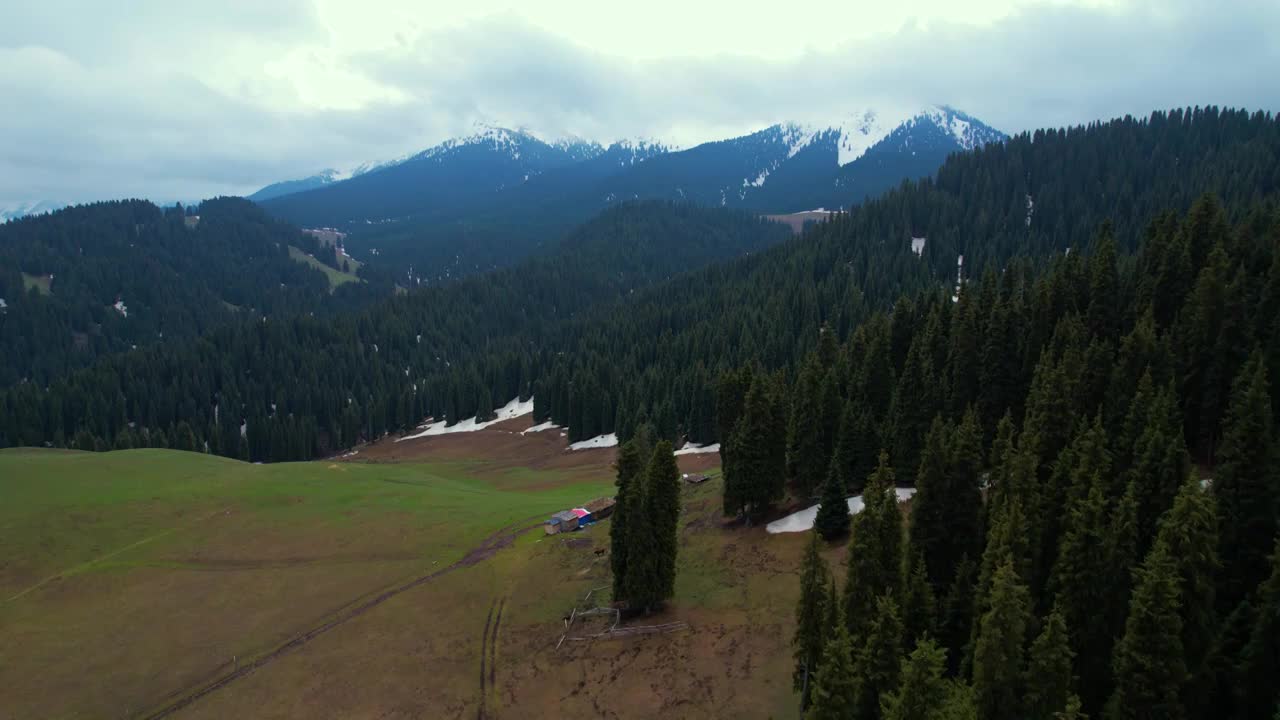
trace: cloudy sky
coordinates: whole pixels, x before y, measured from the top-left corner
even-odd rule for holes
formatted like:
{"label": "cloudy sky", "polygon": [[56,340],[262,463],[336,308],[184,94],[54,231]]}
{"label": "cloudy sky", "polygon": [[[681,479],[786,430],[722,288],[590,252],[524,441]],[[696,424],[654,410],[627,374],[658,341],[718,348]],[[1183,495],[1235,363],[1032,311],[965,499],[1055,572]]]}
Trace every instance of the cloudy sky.
{"label": "cloudy sky", "polygon": [[272,181],[403,155],[467,131],[478,121],[528,129],[544,137],[574,135],[602,141],[641,135],[688,145],[740,134],[780,121],[822,122],[865,107],[950,104],[1008,132],[1197,103],[1280,110],[1280,3],[1273,0],[836,0],[791,0],[781,3],[655,0],[627,4],[576,0],[527,0],[521,3],[425,0],[120,0],[0,0],[0,207],[38,200],[72,202],[128,196],[191,200],[220,193],[246,193]]}

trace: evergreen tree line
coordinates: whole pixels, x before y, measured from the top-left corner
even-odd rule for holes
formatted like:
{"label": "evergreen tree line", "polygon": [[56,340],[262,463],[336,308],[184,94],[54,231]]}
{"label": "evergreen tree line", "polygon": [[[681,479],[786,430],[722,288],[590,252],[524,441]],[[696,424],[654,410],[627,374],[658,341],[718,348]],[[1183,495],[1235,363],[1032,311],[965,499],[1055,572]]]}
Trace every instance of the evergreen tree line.
{"label": "evergreen tree line", "polygon": [[[539,341],[595,306],[623,302],[634,289],[711,262],[767,247],[788,237],[787,229],[743,213],[664,203],[646,203],[616,207],[566,238],[553,252],[506,271],[390,298],[371,309],[328,317],[297,314],[214,328],[200,337],[113,355],[48,385],[25,382],[0,395],[0,444],[73,446],[88,449],[170,442],[180,423],[213,453],[259,461],[300,460],[326,454],[390,432],[411,429],[427,416],[451,421],[487,415],[514,397],[528,398],[543,357]],[[581,393],[575,388],[569,397],[581,406]]]}
{"label": "evergreen tree line", "polygon": [[[901,305],[928,305],[917,295],[1015,265],[1015,276],[1041,272],[1051,258],[1073,247],[1077,255],[1105,218],[1112,218],[1118,253],[1129,253],[1161,207],[1185,211],[1206,190],[1224,199],[1213,222],[1239,225],[1253,200],[1271,196],[1280,185],[1280,125],[1272,115],[1205,108],[1024,135],[949,159],[935,179],[909,183],[774,248],[781,237],[750,217],[661,204],[635,204],[608,211],[545,255],[515,268],[389,299],[366,311],[337,318],[294,317],[214,332],[152,352],[110,358],[44,386],[19,387],[0,397],[0,441],[12,444],[67,444],[82,430],[110,446],[123,428],[171,431],[182,421],[214,452],[263,460],[304,459],[416,425],[426,415],[451,421],[485,414],[514,397],[534,397],[536,418],[566,426],[573,440],[615,431],[625,442],[640,425],[651,424],[662,439],[728,443],[733,424],[720,419],[717,380],[729,370],[757,364],[759,373],[794,387],[825,326],[838,346],[874,317],[893,308],[892,372],[907,368],[903,331],[927,314]],[[985,377],[1003,385],[1028,377],[1037,360],[1022,348],[1044,344],[1037,338],[1009,337],[1016,351],[1005,354],[994,339]],[[874,388],[876,416],[860,410],[849,422],[883,426],[884,409],[898,392],[898,377]],[[906,442],[919,443],[933,416],[900,401],[893,411],[894,421],[913,428]],[[788,460],[782,462],[816,488],[825,473],[806,452]],[[1022,297],[1007,302],[993,332],[1013,333],[1011,313],[1029,305]],[[773,390],[774,411],[790,426],[793,404]],[[992,433],[998,412],[977,408],[984,433]],[[910,372],[921,379],[932,372],[918,351]],[[919,257],[909,248],[912,236],[928,238]],[[304,425],[316,428],[314,437],[294,438]],[[974,313],[987,325],[990,305]],[[811,372],[806,388],[826,382]],[[1173,258],[1170,277],[1183,277]],[[895,467],[907,478],[914,465]]]}
{"label": "evergreen tree line", "polygon": [[[788,449],[771,469],[791,466],[791,491],[809,494],[822,463],[822,508],[801,568],[793,679],[808,718],[1272,718],[1280,709],[1280,480],[1277,470],[1276,303],[1280,301],[1280,216],[1270,205],[1246,214],[1233,226],[1215,199],[1206,196],[1181,217],[1162,213],[1147,229],[1137,255],[1120,254],[1109,226],[1098,233],[1088,252],[1059,256],[1038,273],[1017,262],[962,289],[956,301],[929,293],[869,321],[838,347],[823,333],[794,382],[777,391],[777,379],[753,369],[728,374],[721,387],[748,385],[747,398],[761,386],[790,398]],[[842,592],[822,555],[821,537],[833,540],[849,535]],[[726,499],[734,472],[751,473],[742,444],[725,446]],[[906,524],[891,491],[898,483],[916,487]],[[844,509],[845,494],[860,491],[865,508],[851,519]],[[840,401],[823,411],[824,395],[804,396],[824,384]],[[801,432],[837,426],[833,439],[815,441]],[[729,437],[739,437],[751,417],[744,407]],[[740,393],[725,391],[723,404],[732,409]],[[823,423],[794,415],[826,412]]]}
{"label": "evergreen tree line", "polygon": [[610,527],[611,561],[613,577],[612,594],[613,600],[626,602],[628,610],[648,612],[660,607],[674,595],[677,552],[677,530],[680,511],[680,477],[671,442],[664,440],[653,441],[651,431],[641,429],[634,438],[620,447],[616,464],[617,473],[614,511]]}
{"label": "evergreen tree line", "polygon": [[[7,306],[0,313],[0,388],[27,381],[42,387],[104,357],[161,342],[183,341],[229,324],[310,313],[327,314],[360,306],[392,293],[390,281],[347,284],[331,294],[325,275],[290,258],[289,246],[296,247],[340,269],[332,248],[320,245],[316,238],[271,218],[251,203],[233,198],[218,198],[191,209],[200,219],[193,227],[184,223],[189,214],[180,206],[163,210],[145,201],[106,202],[69,208],[50,214],[0,224],[0,296]],[[35,284],[47,283],[47,294]]]}

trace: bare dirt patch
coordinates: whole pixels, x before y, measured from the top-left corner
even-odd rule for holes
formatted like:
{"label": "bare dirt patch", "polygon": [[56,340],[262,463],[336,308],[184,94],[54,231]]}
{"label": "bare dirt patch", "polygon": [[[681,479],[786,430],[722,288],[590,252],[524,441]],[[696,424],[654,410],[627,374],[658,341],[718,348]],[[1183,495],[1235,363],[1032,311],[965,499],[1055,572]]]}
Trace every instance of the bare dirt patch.
{"label": "bare dirt patch", "polygon": [[[469,461],[482,463],[479,475],[497,478],[516,469],[562,471],[567,479],[589,478],[612,474],[617,448],[604,448],[585,450],[571,450],[562,430],[553,429],[521,434],[532,425],[532,416],[526,415],[475,431],[432,436],[397,442],[393,436],[361,447],[358,454],[340,459],[349,462]],[[704,472],[720,467],[719,453],[678,455],[678,465],[682,472]]]}

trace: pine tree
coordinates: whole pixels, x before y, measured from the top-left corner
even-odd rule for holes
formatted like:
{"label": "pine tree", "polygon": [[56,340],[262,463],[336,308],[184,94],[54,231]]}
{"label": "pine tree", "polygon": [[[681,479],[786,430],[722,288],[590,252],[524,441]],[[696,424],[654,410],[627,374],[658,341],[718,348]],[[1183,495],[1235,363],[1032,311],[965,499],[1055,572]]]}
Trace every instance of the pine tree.
{"label": "pine tree", "polygon": [[846,497],[846,482],[843,468],[836,458],[833,458],[822,491],[821,501],[815,520],[815,530],[824,539],[830,541],[840,538],[849,533],[850,519]]}
{"label": "pine tree", "polygon": [[935,595],[926,575],[923,558],[917,552],[909,557],[904,573],[904,579],[901,603],[904,631],[903,646],[908,652],[915,648],[919,639],[929,636],[936,636],[936,628],[937,612]]}
{"label": "pine tree", "polygon": [[970,641],[973,625],[975,602],[974,594],[977,570],[976,564],[966,555],[958,565],[952,585],[948,590],[941,607],[940,627],[940,636],[948,651],[948,676],[954,676],[959,672],[963,658],[964,650]]}
{"label": "pine tree", "polygon": [[654,526],[655,548],[659,564],[658,600],[663,602],[674,595],[678,545],[677,538],[680,509],[680,475],[671,443],[665,439],[656,444],[646,472],[645,493],[646,520]]}
{"label": "pine tree", "polygon": [[979,715],[984,719],[1001,720],[1021,717],[1024,697],[1024,672],[1023,668],[1025,640],[1030,618],[1030,598],[1026,586],[1021,583],[1010,561],[1005,561],[994,575],[990,599],[990,608],[981,620],[973,661],[973,683]]}
{"label": "pine tree", "polygon": [[941,584],[943,574],[951,569],[947,545],[958,540],[948,532],[947,516],[952,510],[949,482],[950,450],[950,430],[940,417],[936,417],[925,439],[915,483],[917,492],[912,500],[909,534],[911,548],[923,556],[926,571],[931,583]]}
{"label": "pine tree", "polygon": [[645,514],[648,498],[647,485],[647,471],[629,481],[621,505],[638,510],[627,514],[625,552],[627,560],[624,575],[619,588],[621,595],[615,595],[615,600],[625,600],[629,609],[649,611],[661,601],[661,562],[655,525]]}
{"label": "pine tree", "polygon": [[902,653],[901,640],[903,631],[896,604],[889,593],[877,598],[874,617],[867,628],[865,639],[855,656],[854,668],[855,686],[855,700],[848,716],[856,720],[878,720],[881,716],[881,701],[898,688]]}
{"label": "pine tree", "polygon": [[830,457],[824,454],[823,437],[828,430],[823,427],[823,370],[816,355],[810,355],[801,372],[793,394],[787,437],[787,473],[801,497],[809,497],[814,489],[820,486],[827,473]]}
{"label": "pine tree", "polygon": [[1066,710],[1071,693],[1073,654],[1070,648],[1066,624],[1060,612],[1054,609],[1046,619],[1041,633],[1030,646],[1027,669],[1025,675],[1025,715],[1031,720],[1054,720],[1058,714]]}
{"label": "pine tree", "polygon": [[[1183,438],[1183,427],[1174,389],[1171,384],[1166,390],[1144,398],[1141,393],[1135,399],[1129,421],[1137,424],[1141,430],[1131,445],[1132,458],[1125,475],[1126,491],[1134,496],[1136,529],[1139,557],[1145,556],[1154,537],[1158,519],[1171,505],[1190,468],[1190,460]],[[1147,407],[1137,406],[1144,401]]]}
{"label": "pine tree", "polygon": [[882,701],[882,717],[886,720],[937,720],[942,717],[948,700],[949,688],[943,677],[946,653],[934,640],[925,638],[918,644],[902,667],[901,680],[898,689],[888,694]]}
{"label": "pine tree", "polygon": [[1242,717],[1264,717],[1269,710],[1278,706],[1280,698],[1276,680],[1280,675],[1280,537],[1276,539],[1271,557],[1269,578],[1256,590],[1254,621],[1248,642],[1243,646],[1237,671],[1238,706]]}
{"label": "pine tree", "polygon": [[802,693],[801,706],[802,713],[808,707],[813,673],[818,669],[823,650],[837,628],[827,624],[831,612],[826,605],[828,601],[827,593],[831,580],[830,571],[820,553],[820,545],[817,533],[811,533],[801,565],[800,596],[796,610],[796,629],[792,643],[795,666],[793,673],[793,688]]}
{"label": "pine tree", "polygon": [[1204,490],[1194,476],[1188,475],[1169,510],[1161,520],[1156,543],[1164,545],[1174,562],[1179,584],[1180,613],[1182,628],[1182,644],[1190,680],[1183,692],[1184,703],[1190,715],[1198,715],[1211,694],[1212,677],[1206,665],[1216,636],[1218,627],[1215,603],[1215,581],[1220,571],[1217,549],[1218,543],[1218,523],[1213,494]]}
{"label": "pine tree", "polygon": [[1223,437],[1213,489],[1222,518],[1220,554],[1223,564],[1223,577],[1220,583],[1219,610],[1230,610],[1264,579],[1266,554],[1276,533],[1277,504],[1280,499],[1275,462],[1273,420],[1265,365],[1260,352],[1255,352],[1234,382],[1231,404],[1224,422]]}
{"label": "pine tree", "polygon": [[857,705],[857,678],[855,674],[854,647],[845,623],[841,621],[837,610],[837,621],[834,625],[834,632],[826,643],[812,693],[812,704],[805,715],[806,720],[846,720],[850,715],[850,709]]}
{"label": "pine tree", "polygon": [[[631,439],[620,448],[616,464],[616,485],[617,489],[614,511],[610,521],[610,538],[611,546],[610,557],[613,576],[613,597],[619,599],[627,597],[625,582],[627,575],[628,542],[631,538],[630,533],[629,517],[635,508],[630,504],[636,501],[636,493],[632,493],[632,484],[636,485],[638,489],[643,487],[643,473],[645,468],[644,451],[636,439]],[[644,497],[642,491],[638,497]]]}
{"label": "pine tree", "polygon": [[1165,718],[1176,720],[1186,715],[1179,695],[1187,674],[1181,640],[1181,623],[1178,600],[1178,581],[1175,565],[1165,546],[1157,543],[1137,573],[1137,581],[1124,634],[1116,646],[1114,659],[1115,691],[1108,708],[1110,717],[1119,720],[1138,718]]}
{"label": "pine tree", "polygon": [[924,340],[923,337],[912,344],[894,394],[890,420],[892,431],[892,449],[895,462],[895,473],[898,479],[908,485],[914,484],[915,474],[919,464],[922,445],[936,411],[933,370]]}
{"label": "pine tree", "polygon": [[1111,655],[1113,639],[1109,622],[1099,622],[1098,612],[1111,610],[1107,600],[1111,597],[1110,581],[1113,577],[1110,554],[1109,520],[1100,477],[1095,479],[1085,497],[1075,503],[1069,512],[1066,528],[1049,585],[1056,596],[1059,609],[1072,633],[1072,646],[1077,658],[1076,672],[1080,680],[1080,689],[1084,710],[1091,715],[1098,713],[1110,692],[1110,674],[1104,664],[1095,661]]}
{"label": "pine tree", "polygon": [[724,512],[729,515],[745,514],[749,519],[758,514],[782,495],[785,468],[784,457],[779,457],[776,446],[777,427],[777,397],[772,387],[773,381],[768,376],[756,375],[746,398],[742,415],[730,437],[724,470]]}
{"label": "pine tree", "polygon": [[844,595],[845,621],[855,642],[860,642],[875,613],[877,597],[886,593],[896,596],[899,588],[901,568],[901,521],[893,491],[893,471],[889,465],[888,454],[881,452],[879,468],[868,478],[863,495],[864,510],[854,516],[847,554],[848,562]]}

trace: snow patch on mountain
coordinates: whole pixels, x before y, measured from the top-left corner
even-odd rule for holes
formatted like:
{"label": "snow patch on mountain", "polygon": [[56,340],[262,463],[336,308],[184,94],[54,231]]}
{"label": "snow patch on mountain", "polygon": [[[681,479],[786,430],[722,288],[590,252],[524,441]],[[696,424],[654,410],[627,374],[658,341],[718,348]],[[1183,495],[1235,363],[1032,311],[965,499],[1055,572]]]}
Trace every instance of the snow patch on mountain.
{"label": "snow patch on mountain", "polygon": [[42,200],[35,201],[20,201],[0,204],[0,224],[30,215],[42,214],[56,211],[66,207],[66,203]]}
{"label": "snow patch on mountain", "polygon": [[864,156],[868,151],[900,128],[913,129],[917,124],[928,123],[952,137],[960,148],[969,150],[986,143],[1002,140],[1005,135],[989,128],[967,115],[947,106],[929,106],[922,108],[866,108],[849,114],[835,123],[813,123],[805,125],[793,123],[784,126],[784,137],[789,145],[789,158],[826,132],[836,132],[837,163],[842,167]]}

